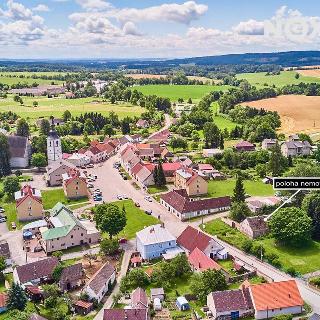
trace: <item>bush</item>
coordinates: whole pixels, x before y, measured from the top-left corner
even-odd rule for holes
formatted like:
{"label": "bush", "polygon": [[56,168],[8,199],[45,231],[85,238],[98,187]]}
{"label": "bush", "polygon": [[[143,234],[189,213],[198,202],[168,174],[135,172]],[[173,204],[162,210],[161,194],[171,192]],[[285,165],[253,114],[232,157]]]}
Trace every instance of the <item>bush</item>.
{"label": "bush", "polygon": [[265,252],[265,248],[262,245],[258,243],[254,243],[252,247],[251,252],[252,254],[259,258],[261,257],[261,252],[264,256]]}
{"label": "bush", "polygon": [[253,241],[248,239],[243,242],[241,247],[244,252],[249,253],[251,252],[253,245]]}
{"label": "bush", "polygon": [[286,271],[287,273],[293,277],[295,277],[299,274],[298,273],[295,269],[294,267],[289,267]]}
{"label": "bush", "polygon": [[292,320],[293,318],[294,317],[290,314],[281,314],[283,315],[278,315],[272,318],[275,320]]}

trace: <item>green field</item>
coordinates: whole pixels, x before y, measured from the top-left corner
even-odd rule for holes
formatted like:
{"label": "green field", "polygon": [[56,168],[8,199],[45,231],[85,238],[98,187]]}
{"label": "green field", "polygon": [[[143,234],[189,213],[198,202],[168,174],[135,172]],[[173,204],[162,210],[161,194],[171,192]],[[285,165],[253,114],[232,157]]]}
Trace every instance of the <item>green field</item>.
{"label": "green field", "polygon": [[218,126],[220,130],[227,129],[230,131],[236,127],[237,123],[234,122],[229,119],[228,119],[226,115],[223,116],[219,114],[219,107],[217,102],[214,102],[211,107],[212,112],[214,117],[214,123]]}
{"label": "green field", "polygon": [[[112,104],[105,102],[100,98],[92,98],[66,99],[61,96],[57,98],[37,97],[22,97],[24,104],[21,106],[20,104],[13,101],[13,95],[9,95],[7,99],[0,99],[0,112],[9,111],[14,111],[20,116],[25,118],[36,119],[40,117],[49,117],[52,115],[56,117],[62,117],[64,111],[69,110],[73,116],[78,116],[83,113],[88,112],[98,112],[107,116],[113,110],[119,117],[121,119],[127,116],[133,117],[134,116],[140,116],[144,109],[138,106],[133,106],[128,103],[118,104]],[[37,101],[39,105],[36,107],[32,107],[33,101]]]}
{"label": "green field", "polygon": [[10,85],[19,83],[25,83],[32,84],[35,82],[39,84],[50,84],[54,81],[55,84],[64,83],[61,81],[55,80],[48,80],[36,78],[39,76],[54,76],[60,74],[64,74],[66,73],[52,72],[1,72],[0,70],[0,83],[2,83]]}
{"label": "green field", "polygon": [[282,87],[286,85],[294,84],[298,84],[302,82],[307,83],[313,83],[320,82],[320,78],[308,77],[300,75],[299,79],[295,79],[296,71],[283,71],[278,75],[274,75],[266,76],[266,72],[252,73],[243,73],[236,76],[239,79],[246,79],[249,83],[258,87],[263,87],[265,83],[269,86],[275,85],[277,87]]}
{"label": "green field", "polygon": [[154,217],[148,215],[143,212],[140,208],[136,207],[132,200],[126,200],[122,201],[117,201],[112,203],[117,204],[122,211],[123,206],[125,207],[127,219],[127,223],[123,231],[119,235],[119,237],[124,237],[127,239],[133,239],[138,231],[142,230],[145,227],[156,224],[160,223],[160,221]]}
{"label": "green field", "polygon": [[[228,180],[216,181],[213,180],[209,182],[208,189],[208,196],[211,197],[231,196],[233,195],[233,188],[234,190],[236,179],[226,179]],[[252,196],[269,196],[274,195],[274,191],[271,185],[265,184],[261,181],[245,180],[244,185],[246,193]]]}
{"label": "green field", "polygon": [[[266,254],[274,252],[279,256],[279,260],[284,269],[293,268],[302,274],[316,271],[320,269],[320,261],[319,257],[320,247],[320,242],[311,241],[304,246],[300,247],[293,247],[278,245],[273,238],[264,238],[253,242],[262,244],[266,251]],[[219,219],[217,219],[205,224],[204,230],[210,234],[216,235],[223,240],[241,249],[242,245],[248,238],[239,231],[230,227]]]}
{"label": "green field", "polygon": [[137,86],[133,88],[141,92],[145,95],[157,95],[157,96],[170,98],[171,101],[177,101],[180,97],[187,101],[190,97],[193,100],[198,100],[207,94],[212,91],[224,91],[230,88],[230,86],[204,85],[145,85],[143,86]]}

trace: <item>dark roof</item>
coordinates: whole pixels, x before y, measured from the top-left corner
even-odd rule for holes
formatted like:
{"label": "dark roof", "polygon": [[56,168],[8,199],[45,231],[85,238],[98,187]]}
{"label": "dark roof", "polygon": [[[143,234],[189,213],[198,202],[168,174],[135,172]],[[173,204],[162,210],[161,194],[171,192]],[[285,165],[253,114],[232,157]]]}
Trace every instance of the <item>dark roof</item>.
{"label": "dark roof", "polygon": [[230,197],[226,196],[227,197],[212,198],[197,200],[192,201],[188,196],[186,190],[183,189],[179,190],[174,190],[160,196],[161,199],[163,200],[176,210],[181,213],[185,213],[199,211],[212,209],[224,207],[228,207],[231,205],[231,201]]}
{"label": "dark roof", "polygon": [[20,266],[17,266],[16,269],[21,284],[23,284],[32,280],[33,280],[46,277],[51,277],[52,273],[54,269],[58,264],[59,262],[58,258],[54,257],[51,257],[46,259]]}
{"label": "dark roof", "polygon": [[4,257],[6,259],[10,259],[11,256],[9,246],[7,242],[5,241],[1,241],[0,244],[0,256]]}
{"label": "dark roof", "polygon": [[217,312],[235,311],[242,310],[248,310],[253,309],[253,305],[250,294],[249,289],[245,288],[246,289],[231,290],[223,291],[219,291],[211,293],[214,302],[215,308]]}
{"label": "dark roof", "polygon": [[30,320],[47,320],[47,318],[45,318],[39,315],[34,313],[34,314],[31,315],[29,319]]}
{"label": "dark roof", "polygon": [[96,294],[98,294],[105,284],[108,282],[112,275],[115,271],[114,267],[111,264],[107,263],[106,263],[95,273],[88,283],[87,286],[91,288]]}
{"label": "dark roof", "polygon": [[104,315],[103,320],[147,320],[148,318],[148,310],[146,309],[105,309],[104,311]]}
{"label": "dark roof", "polygon": [[269,228],[268,227],[266,220],[265,222],[265,217],[261,216],[256,216],[254,217],[247,217],[246,220],[247,220],[250,227],[253,231],[265,230]]}
{"label": "dark roof", "polygon": [[28,140],[26,137],[18,136],[8,136],[8,141],[10,152],[11,157],[14,158],[19,157],[17,158],[22,158],[25,156],[27,145]]}
{"label": "dark roof", "polygon": [[58,134],[54,128],[52,128],[49,132],[48,137],[52,139],[59,139],[59,138]]}
{"label": "dark roof", "polygon": [[71,265],[64,268],[61,274],[60,281],[61,285],[62,284],[69,281],[76,281],[81,279],[82,277],[82,263],[76,263],[78,264]]}
{"label": "dark roof", "polygon": [[188,226],[181,234],[177,239],[178,244],[191,252],[196,248],[201,249],[199,250],[204,251],[208,246],[210,242],[214,245],[219,249],[224,249],[221,245],[214,241],[215,240],[202,232],[190,226]]}

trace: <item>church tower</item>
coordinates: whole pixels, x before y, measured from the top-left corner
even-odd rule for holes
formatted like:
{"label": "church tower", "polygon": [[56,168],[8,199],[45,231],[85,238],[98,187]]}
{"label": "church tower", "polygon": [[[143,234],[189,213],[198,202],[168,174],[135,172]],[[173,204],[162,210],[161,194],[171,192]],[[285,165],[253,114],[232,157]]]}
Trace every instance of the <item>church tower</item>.
{"label": "church tower", "polygon": [[49,165],[54,162],[62,159],[62,153],[61,140],[57,133],[55,129],[54,120],[52,119],[51,129],[47,138],[47,151],[48,163]]}

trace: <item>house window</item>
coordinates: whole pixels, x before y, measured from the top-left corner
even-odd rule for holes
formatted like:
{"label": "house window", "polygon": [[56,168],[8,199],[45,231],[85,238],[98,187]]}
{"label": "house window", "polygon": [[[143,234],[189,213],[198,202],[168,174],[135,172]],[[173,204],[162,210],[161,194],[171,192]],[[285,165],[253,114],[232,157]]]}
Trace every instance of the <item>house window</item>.
{"label": "house window", "polygon": [[71,239],[73,239],[73,235],[71,235]]}
{"label": "house window", "polygon": [[83,233],[81,233],[81,236],[83,236]]}

